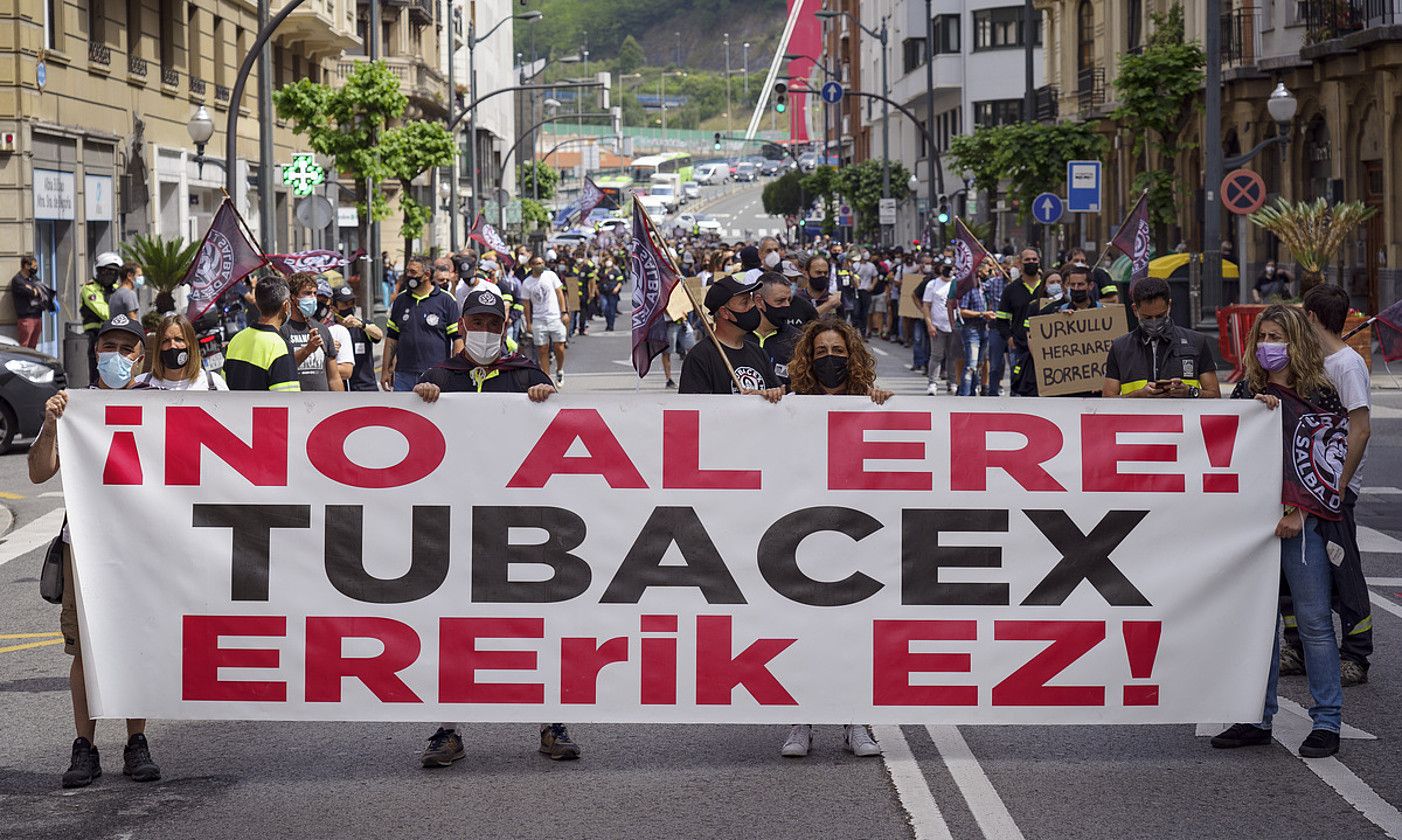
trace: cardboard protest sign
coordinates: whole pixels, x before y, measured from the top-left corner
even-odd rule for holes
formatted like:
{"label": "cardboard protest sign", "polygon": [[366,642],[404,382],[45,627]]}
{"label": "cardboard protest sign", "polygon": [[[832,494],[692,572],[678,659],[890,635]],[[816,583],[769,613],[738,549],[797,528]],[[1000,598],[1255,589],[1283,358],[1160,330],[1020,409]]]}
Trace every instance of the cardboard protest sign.
{"label": "cardboard protest sign", "polygon": [[1128,331],[1126,312],[1120,304],[1070,312],[1061,312],[1030,318],[1028,331],[1029,345],[1034,365],[1038,394],[1042,396],[1056,396],[1091,391],[1097,392],[1101,389],[1108,352],[1113,341]]}

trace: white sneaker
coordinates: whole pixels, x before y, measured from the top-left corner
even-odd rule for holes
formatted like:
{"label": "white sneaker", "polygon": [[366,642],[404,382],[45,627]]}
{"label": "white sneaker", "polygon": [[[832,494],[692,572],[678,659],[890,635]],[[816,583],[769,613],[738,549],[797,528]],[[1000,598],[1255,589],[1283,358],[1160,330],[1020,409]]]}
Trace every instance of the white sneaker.
{"label": "white sneaker", "polygon": [[938,383],[930,383],[927,389],[927,394],[932,396],[940,394],[940,387]]}
{"label": "white sneaker", "polygon": [[882,755],[882,749],[873,738],[865,725],[845,725],[843,743],[846,750],[859,757],[873,757]]}
{"label": "white sneaker", "polygon": [[810,749],[812,737],[812,725],[793,725],[788,736],[781,749],[781,755],[785,757],[806,757]]}

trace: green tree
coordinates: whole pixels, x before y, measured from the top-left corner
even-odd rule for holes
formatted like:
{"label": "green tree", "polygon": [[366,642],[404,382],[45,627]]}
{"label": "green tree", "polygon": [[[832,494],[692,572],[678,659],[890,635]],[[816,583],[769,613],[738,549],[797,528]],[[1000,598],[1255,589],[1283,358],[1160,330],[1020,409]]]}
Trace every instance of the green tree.
{"label": "green tree", "polygon": [[819,166],[801,179],[802,187],[807,194],[821,201],[824,214],[822,225],[822,232],[831,234],[835,226],[837,203],[837,194],[839,187],[836,168],[828,165]]}
{"label": "green tree", "polygon": [[175,307],[171,293],[184,278],[200,246],[200,242],[186,242],[181,236],[170,237],[137,235],[129,242],[120,244],[120,250],[127,261],[141,265],[148,283],[157,291],[156,307],[159,312],[170,311]]}
{"label": "green tree", "polygon": [[517,168],[517,193],[523,196],[527,195],[542,200],[549,200],[555,196],[560,177],[559,171],[542,162],[532,161],[519,164]]}
{"label": "green tree", "polygon": [[804,195],[802,185],[803,177],[797,172],[791,171],[765,185],[762,192],[762,203],[765,213],[772,216],[799,215],[803,210]]}
{"label": "green tree", "polygon": [[[399,122],[409,104],[396,78],[383,61],[358,63],[340,88],[303,79],[275,90],[273,98],[278,117],[291,122],[294,133],[306,136],[311,150],[331,158],[337,174],[353,180],[360,198],[358,206],[363,226],[390,215],[384,181],[398,179],[406,241],[418,235],[432,215],[432,207],[414,201],[409,194],[411,181],[428,168],[450,164],[456,151],[446,127],[436,121],[414,120]],[[374,179],[377,187],[373,194],[365,195],[366,179]]]}
{"label": "green tree", "polygon": [[[858,164],[844,167],[836,172],[836,182],[839,190],[856,214],[857,221],[856,236],[863,239],[874,239],[880,233],[879,216],[879,201],[882,196],[882,161],[875,159],[869,159]],[[898,162],[891,162],[890,168],[891,197],[899,201],[908,195],[909,172]]]}
{"label": "green tree", "polygon": [[1064,183],[1067,161],[1100,158],[1108,143],[1090,124],[1064,122],[1052,124],[1020,123],[979,127],[974,134],[952,138],[949,155],[956,167],[973,172],[976,184],[982,189],[996,190],[1004,180],[1008,183],[1006,194],[1019,203],[1021,219],[1028,218],[1033,198],[1040,193],[1059,190]]}
{"label": "green tree", "polygon": [[[1176,201],[1196,186],[1196,182],[1173,178],[1172,170],[1179,154],[1197,145],[1186,140],[1186,133],[1196,118],[1204,79],[1205,53],[1196,42],[1185,42],[1183,9],[1176,4],[1164,13],[1153,15],[1154,29],[1141,53],[1123,55],[1115,84],[1120,104],[1111,116],[1132,135],[1134,155],[1143,157],[1143,169],[1134,180],[1135,191],[1148,190],[1152,222],[1161,226],[1176,222]],[[1159,167],[1151,167],[1151,149],[1157,151]]]}
{"label": "green tree", "polygon": [[527,229],[534,228],[540,228],[548,226],[552,218],[551,213],[539,202],[531,198],[523,197],[521,201],[522,207],[522,222]]}
{"label": "green tree", "polygon": [[646,63],[646,56],[641,46],[631,33],[625,37],[618,51],[615,67],[618,74],[625,74],[634,73]]}

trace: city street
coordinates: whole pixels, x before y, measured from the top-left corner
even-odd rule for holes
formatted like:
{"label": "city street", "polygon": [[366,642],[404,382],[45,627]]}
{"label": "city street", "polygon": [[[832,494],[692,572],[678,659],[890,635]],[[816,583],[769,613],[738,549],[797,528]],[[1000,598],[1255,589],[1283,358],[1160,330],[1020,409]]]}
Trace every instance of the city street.
{"label": "city street", "polygon": [[[555,763],[536,753],[536,733],[530,725],[470,725],[466,760],[444,770],[423,771],[417,758],[434,725],[151,722],[148,733],[165,779],[143,786],[121,777],[121,724],[101,721],[97,736],[107,774],[88,789],[60,790],[72,735],[66,676],[69,662],[56,635],[59,609],[38,599],[36,576],[44,547],[60,527],[64,499],[58,479],[38,487],[28,484],[23,448],[0,458],[0,497],[14,518],[0,547],[0,695],[4,698],[7,748],[0,757],[0,836],[8,838],[244,838],[252,836],[396,837],[465,832],[491,838],[615,837],[920,838],[1289,838],[1402,836],[1402,768],[1395,759],[1402,726],[1395,713],[1402,677],[1402,480],[1402,391],[1375,391],[1374,431],[1359,519],[1375,611],[1377,646],[1370,683],[1345,690],[1345,743],[1338,758],[1305,762],[1293,753],[1308,727],[1302,708],[1287,702],[1277,722],[1278,745],[1223,753],[1206,742],[1220,725],[1146,727],[1026,727],[914,725],[876,728],[886,756],[863,760],[842,752],[839,727],[819,728],[809,758],[781,759],[784,726],[575,726],[584,757],[578,763]],[[628,332],[604,333],[598,320],[588,336],[572,338],[562,402],[578,394],[638,387],[628,364]],[[905,369],[908,349],[876,340],[881,384],[905,395],[923,392],[923,379]],[[1282,692],[1297,704],[1309,703],[1303,677],[1283,678]],[[1233,524],[1225,519],[1183,525],[1227,531]],[[659,363],[641,388],[663,389]],[[111,539],[120,540],[126,523],[110,523]]]}

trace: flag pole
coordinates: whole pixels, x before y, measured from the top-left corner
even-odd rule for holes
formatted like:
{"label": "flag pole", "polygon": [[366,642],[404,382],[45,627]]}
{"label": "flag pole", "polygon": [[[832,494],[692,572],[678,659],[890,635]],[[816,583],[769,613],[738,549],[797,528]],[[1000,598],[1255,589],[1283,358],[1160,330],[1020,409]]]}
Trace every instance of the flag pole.
{"label": "flag pole", "polygon": [[[672,258],[670,252],[662,242],[645,211],[641,211],[643,222],[653,246],[662,253],[674,274],[678,277],[686,295],[697,313],[705,331],[715,345],[738,393],[745,390],[738,378],[736,372],[714,330],[707,312],[697,302],[684,277],[680,268]],[[635,208],[635,212],[640,212]]]}
{"label": "flag pole", "polygon": [[[1114,247],[1114,240],[1119,236],[1129,219],[1128,215],[1116,229],[1112,235],[1106,248],[1102,249],[1096,263],[1092,266],[1091,270],[1092,274],[1096,269],[1101,267],[1101,264],[1108,253],[1109,248]],[[1148,190],[1147,187],[1141,194],[1131,209],[1131,216],[1133,213],[1133,208],[1142,200],[1147,196]],[[1124,255],[1132,258],[1134,255]]]}

